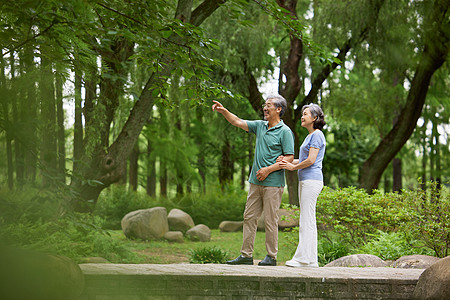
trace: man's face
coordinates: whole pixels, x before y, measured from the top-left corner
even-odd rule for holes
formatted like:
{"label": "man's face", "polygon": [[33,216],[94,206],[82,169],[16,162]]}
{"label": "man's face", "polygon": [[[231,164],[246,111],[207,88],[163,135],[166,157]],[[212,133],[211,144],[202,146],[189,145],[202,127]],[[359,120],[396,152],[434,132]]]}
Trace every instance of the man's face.
{"label": "man's face", "polygon": [[281,110],[281,108],[276,108],[271,99],[267,99],[269,100],[266,100],[265,104],[263,107],[264,116],[264,120],[268,121],[275,118],[278,118]]}

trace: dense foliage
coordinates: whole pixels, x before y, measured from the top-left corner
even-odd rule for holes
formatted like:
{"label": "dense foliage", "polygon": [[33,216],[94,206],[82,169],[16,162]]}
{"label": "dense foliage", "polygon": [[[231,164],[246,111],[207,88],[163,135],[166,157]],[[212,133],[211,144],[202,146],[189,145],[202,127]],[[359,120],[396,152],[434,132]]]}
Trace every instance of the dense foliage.
{"label": "dense foliage", "polygon": [[103,219],[88,214],[70,213],[65,213],[61,206],[65,204],[55,195],[43,192],[34,188],[27,188],[19,192],[11,193],[4,189],[0,190],[0,209],[3,213],[0,217],[0,240],[1,244],[54,254],[66,256],[78,262],[89,257],[102,257],[110,261],[120,263],[131,263],[139,261],[139,256],[128,249],[121,243],[111,238],[108,232],[103,229]]}

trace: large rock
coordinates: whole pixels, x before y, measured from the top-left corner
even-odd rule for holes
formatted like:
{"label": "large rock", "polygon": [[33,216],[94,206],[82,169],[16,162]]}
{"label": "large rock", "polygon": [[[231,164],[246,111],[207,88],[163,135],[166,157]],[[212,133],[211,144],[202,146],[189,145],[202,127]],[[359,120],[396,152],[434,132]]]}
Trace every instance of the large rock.
{"label": "large rock", "polygon": [[219,228],[221,232],[232,232],[241,231],[243,227],[243,221],[223,221],[219,224]]}
{"label": "large rock", "polygon": [[0,299],[32,300],[58,300],[63,299],[72,300],[79,299],[84,289],[84,275],[78,265],[67,257],[47,254],[25,250],[0,246]]}
{"label": "large rock", "polygon": [[182,232],[180,231],[168,231],[164,236],[165,239],[171,243],[184,243],[184,237]]}
{"label": "large rock", "polygon": [[380,258],[374,255],[366,254],[353,254],[355,255],[350,255],[342,257],[327,264],[325,267],[383,267],[387,266],[386,262],[385,262]]}
{"label": "large rock", "polygon": [[392,265],[395,268],[406,268],[421,269],[425,269],[429,267],[435,263],[439,260],[439,258],[431,256],[423,255],[412,255],[408,256],[403,256],[396,260]]}
{"label": "large rock", "polygon": [[121,223],[123,232],[127,238],[137,238],[147,240],[159,239],[163,238],[165,233],[169,231],[169,227],[168,223],[167,212],[164,207],[154,207],[154,208],[138,210],[129,213],[123,218]]}
{"label": "large rock", "polygon": [[[299,211],[297,210],[289,210],[281,208],[278,211],[279,220],[278,225],[278,229],[283,229],[295,227],[299,226]],[[258,220],[257,227],[258,232],[259,231],[265,231],[264,216],[264,212]]]}
{"label": "large rock", "polygon": [[172,231],[180,231],[184,233],[195,226],[194,222],[191,216],[185,212],[179,209],[172,209],[169,213],[168,217],[169,229]]}
{"label": "large rock", "polygon": [[186,232],[186,237],[193,241],[198,241],[205,242],[210,241],[211,237],[211,231],[208,226],[207,226],[203,224],[200,224],[190,229]]}
{"label": "large rock", "polygon": [[83,258],[81,261],[82,264],[92,263],[97,264],[106,264],[111,263],[106,259],[102,257],[85,257],[87,258]]}
{"label": "large rock", "polygon": [[450,299],[450,256],[441,259],[425,270],[420,276],[417,284],[413,294],[413,299],[419,300],[436,299]]}

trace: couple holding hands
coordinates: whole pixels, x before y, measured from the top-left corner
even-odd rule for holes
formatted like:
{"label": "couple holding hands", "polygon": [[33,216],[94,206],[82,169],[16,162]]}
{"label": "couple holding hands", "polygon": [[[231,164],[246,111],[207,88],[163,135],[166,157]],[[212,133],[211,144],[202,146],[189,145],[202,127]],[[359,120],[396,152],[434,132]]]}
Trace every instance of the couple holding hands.
{"label": "couple holding hands", "polygon": [[323,110],[316,104],[305,105],[302,109],[301,126],[307,129],[309,133],[300,147],[299,158],[294,160],[294,137],[292,131],[281,119],[287,108],[287,101],[281,96],[268,96],[263,107],[264,120],[243,120],[226,109],[221,103],[214,101],[212,110],[222,114],[229,123],[246,131],[256,135],[256,142],[254,159],[252,169],[248,180],[250,184],[244,213],[243,236],[243,242],[240,255],[234,260],[227,261],[227,264],[236,265],[253,265],[253,251],[258,219],[264,213],[267,256],[257,265],[266,266],[277,266],[278,238],[278,213],[285,184],[285,177],[284,170],[298,170],[300,209],[299,232],[299,244],[293,258],[286,262],[286,266],[295,267],[318,267],[317,248],[317,230],[315,212],[317,198],[323,187],[322,162],[325,153],[326,143],[324,135],[321,131],[325,124]]}

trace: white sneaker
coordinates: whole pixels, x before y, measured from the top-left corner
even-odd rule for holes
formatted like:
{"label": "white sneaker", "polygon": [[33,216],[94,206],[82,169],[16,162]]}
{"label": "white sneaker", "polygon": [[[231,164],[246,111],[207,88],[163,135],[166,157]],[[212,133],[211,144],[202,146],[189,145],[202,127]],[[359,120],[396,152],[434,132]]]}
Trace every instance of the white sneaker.
{"label": "white sneaker", "polygon": [[290,267],[307,268],[317,268],[318,266],[318,264],[316,263],[312,263],[306,264],[308,263],[302,263],[297,261],[293,259],[291,260],[286,261],[285,265]]}

